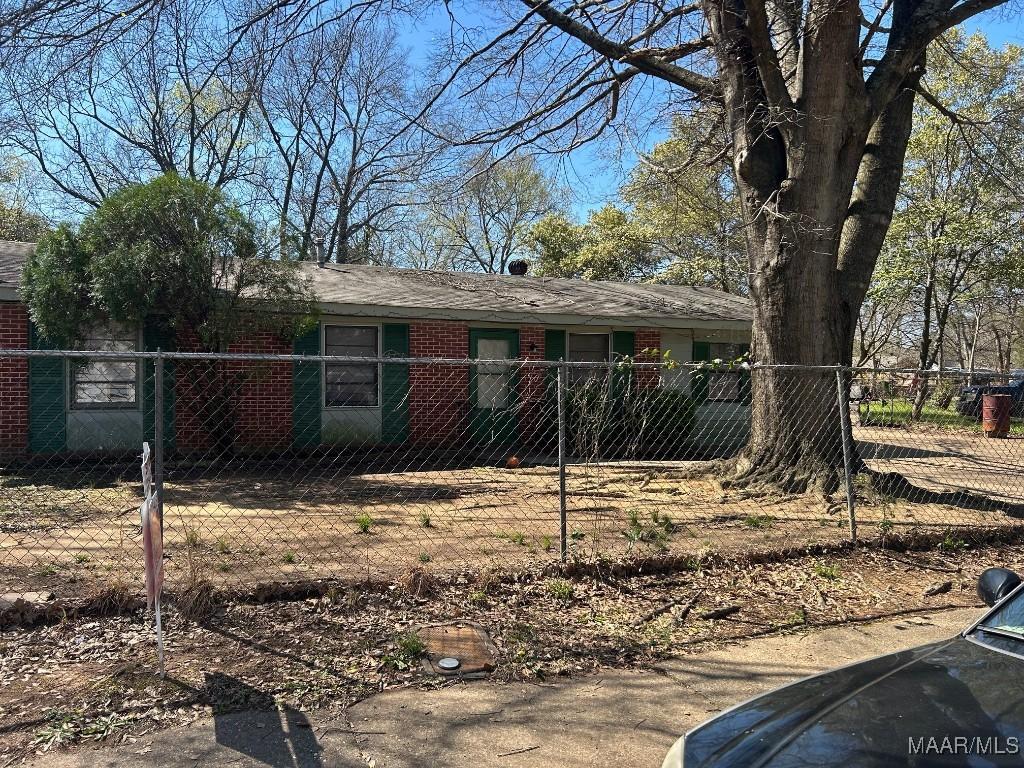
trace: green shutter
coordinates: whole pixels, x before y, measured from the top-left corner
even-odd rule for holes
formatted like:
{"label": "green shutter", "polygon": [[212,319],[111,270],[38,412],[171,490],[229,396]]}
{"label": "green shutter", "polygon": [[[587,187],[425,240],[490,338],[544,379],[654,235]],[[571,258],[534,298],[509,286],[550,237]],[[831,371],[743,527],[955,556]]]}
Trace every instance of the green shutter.
{"label": "green shutter", "polygon": [[[614,361],[618,361],[625,357],[632,357],[635,352],[635,334],[631,331],[612,331],[612,356]],[[613,371],[612,386],[612,398],[623,396],[629,389],[629,383],[632,378],[632,370],[624,371]]]}
{"label": "green shutter", "polygon": [[[567,332],[563,330],[546,329],[544,335],[544,359],[548,361],[557,361],[566,359],[567,347]],[[545,377],[546,386],[551,392],[555,392],[557,385],[557,368],[548,368]]]}
{"label": "green shutter", "polygon": [[[292,382],[293,388],[292,438],[294,448],[304,448],[318,446],[321,442],[321,431],[322,365],[318,362],[295,362],[293,366]],[[295,355],[320,355],[320,330],[317,326],[295,340],[293,349]]]}
{"label": "green shutter", "polygon": [[[65,357],[34,357],[29,359],[29,449],[35,453],[56,453],[65,449],[67,417],[66,411],[67,387]],[[30,323],[30,348],[42,350],[55,348],[38,335],[34,325]]]}
{"label": "green shutter", "polygon": [[566,331],[562,330],[547,329],[544,336],[545,350],[545,354],[544,359],[550,361],[557,361],[566,358]]}
{"label": "green shutter", "polygon": [[[708,374],[706,370],[694,369],[692,381],[691,392],[695,401],[698,403],[706,402],[708,395]],[[702,342],[694,341],[692,345],[692,360],[695,362],[711,362],[711,348],[709,342]]]}
{"label": "green shutter", "polygon": [[633,356],[635,352],[635,334],[631,331],[614,331],[612,335],[612,348],[613,356],[617,359],[626,356]]}
{"label": "green shutter", "polygon": [[[382,441],[387,444],[397,444],[405,442],[408,438],[409,428],[409,411],[408,407],[409,385],[409,366],[405,364],[382,364]],[[384,356],[401,357],[409,357],[409,326],[405,324],[384,324],[382,330]]]}
{"label": "green shutter", "polygon": [[[173,451],[175,443],[175,360],[163,360],[163,428],[165,452]],[[143,367],[144,372],[142,389],[143,403],[143,432],[145,440],[150,441],[154,440],[155,392],[155,360],[146,360]],[[147,318],[143,325],[143,349],[148,352],[162,351],[167,352],[176,350],[174,332],[153,318]]]}

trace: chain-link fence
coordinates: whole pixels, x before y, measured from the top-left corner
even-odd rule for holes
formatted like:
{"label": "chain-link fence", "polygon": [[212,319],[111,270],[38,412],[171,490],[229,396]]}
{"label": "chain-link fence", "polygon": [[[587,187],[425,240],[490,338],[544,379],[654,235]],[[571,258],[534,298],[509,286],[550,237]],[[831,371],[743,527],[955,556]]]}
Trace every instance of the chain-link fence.
{"label": "chain-link fence", "polygon": [[[643,363],[626,359],[611,363],[166,353],[0,351],[0,372],[5,383],[0,428],[0,595],[39,591],[81,596],[112,583],[142,586],[140,453],[148,441],[163,515],[168,586],[200,582],[246,590],[281,581],[399,579],[417,567],[432,572],[543,567],[561,561],[619,562],[638,557],[697,557],[902,536],[932,536],[939,547],[957,547],[992,530],[1010,530],[1018,521],[1024,462],[1024,390],[992,376],[886,370]],[[985,393],[1002,394],[1005,413],[982,413]]]}

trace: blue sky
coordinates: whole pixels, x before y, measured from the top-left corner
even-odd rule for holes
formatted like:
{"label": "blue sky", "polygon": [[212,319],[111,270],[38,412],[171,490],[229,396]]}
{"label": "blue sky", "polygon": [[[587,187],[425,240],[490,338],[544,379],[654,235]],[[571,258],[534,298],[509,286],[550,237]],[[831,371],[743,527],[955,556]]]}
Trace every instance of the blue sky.
{"label": "blue sky", "polygon": [[1024,21],[1019,6],[1012,6],[983,13],[964,25],[967,30],[983,32],[988,38],[991,44],[997,46],[1012,44],[1024,46]]}

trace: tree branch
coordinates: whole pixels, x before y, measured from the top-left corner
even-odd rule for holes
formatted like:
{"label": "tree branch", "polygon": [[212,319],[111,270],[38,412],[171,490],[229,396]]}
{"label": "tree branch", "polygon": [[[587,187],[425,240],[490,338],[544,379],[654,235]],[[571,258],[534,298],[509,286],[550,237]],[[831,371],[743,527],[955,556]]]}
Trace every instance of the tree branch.
{"label": "tree branch", "polygon": [[715,80],[651,55],[635,55],[635,51],[620,43],[615,42],[582,24],[553,7],[553,0],[521,0],[525,5],[550,24],[580,41],[598,53],[615,61],[628,61],[638,70],[684,88],[696,94],[707,97],[714,97],[718,92],[718,88]]}

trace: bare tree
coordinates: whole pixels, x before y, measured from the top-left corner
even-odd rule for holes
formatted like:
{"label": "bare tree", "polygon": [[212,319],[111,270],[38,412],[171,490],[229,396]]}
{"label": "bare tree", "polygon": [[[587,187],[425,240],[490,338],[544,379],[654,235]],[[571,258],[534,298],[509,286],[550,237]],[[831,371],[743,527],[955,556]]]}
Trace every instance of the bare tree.
{"label": "bare tree", "polygon": [[145,181],[160,173],[173,172],[223,188],[252,180],[259,167],[258,123],[251,86],[258,67],[249,57],[227,55],[224,41],[225,25],[215,0],[179,0],[157,10],[102,47],[86,63],[54,73],[52,56],[27,57],[20,69],[6,73],[4,89],[18,117],[18,127],[8,139],[19,150],[32,158],[54,189],[85,209],[96,206],[111,192],[128,184]]}
{"label": "bare tree", "polygon": [[562,193],[557,184],[544,174],[532,157],[524,155],[496,161],[488,154],[473,157],[460,175],[450,180],[429,205],[429,216],[437,230],[441,250],[447,255],[446,260],[458,269],[498,273],[504,273],[510,261],[527,255],[530,250],[530,231],[533,225],[546,215],[557,210],[562,200]]}
{"label": "bare tree", "polygon": [[282,236],[296,240],[300,252],[307,253],[314,234],[324,234],[327,258],[343,262],[380,258],[379,240],[385,239],[399,217],[399,211],[415,201],[415,191],[444,145],[409,118],[417,95],[408,85],[403,52],[394,47],[394,31],[375,23],[360,23],[322,28],[285,45],[259,94],[259,106],[276,152],[275,167],[270,170],[268,190],[280,217]]}
{"label": "bare tree", "polygon": [[905,341],[905,329],[909,312],[908,304],[910,291],[899,285],[891,291],[878,290],[878,286],[873,286],[862,306],[857,322],[856,341],[853,360],[855,366],[866,366],[877,367],[883,364],[883,358],[896,356]]}

